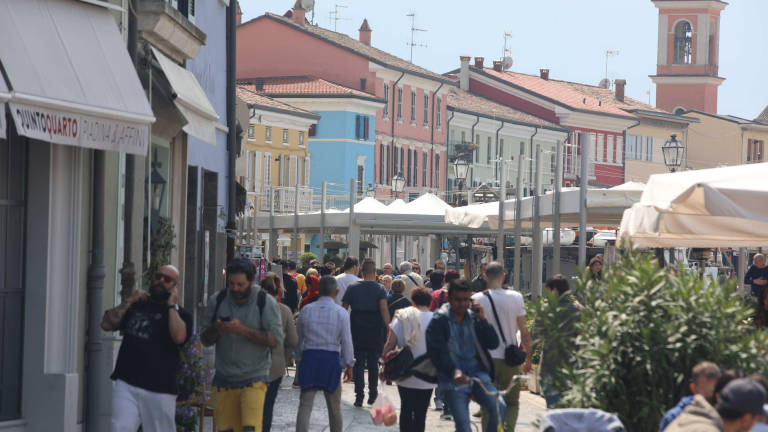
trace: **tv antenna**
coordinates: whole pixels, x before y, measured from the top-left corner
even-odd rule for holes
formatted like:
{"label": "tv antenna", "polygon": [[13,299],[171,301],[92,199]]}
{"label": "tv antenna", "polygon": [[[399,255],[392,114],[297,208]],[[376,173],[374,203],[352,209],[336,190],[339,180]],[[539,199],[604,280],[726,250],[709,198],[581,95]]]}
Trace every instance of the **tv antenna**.
{"label": "tv antenna", "polygon": [[333,22],[334,32],[338,31],[337,30],[337,27],[338,21],[343,20],[349,20],[349,18],[343,18],[339,16],[339,9],[347,8],[348,6],[344,5],[336,4],[334,6],[334,10],[329,12],[329,20]]}
{"label": "tv antenna", "polygon": [[513,59],[511,56],[511,48],[508,48],[508,40],[512,38],[513,34],[510,32],[504,32],[504,45],[502,55],[502,66],[503,70],[508,70],[512,67],[513,63]]}
{"label": "tv antenna", "polygon": [[610,50],[610,49],[605,51],[605,74],[604,78],[608,79],[608,61],[609,57],[614,57],[619,55],[620,54],[619,50]]}
{"label": "tv antenna", "polygon": [[415,27],[415,13],[411,13],[406,15],[411,18],[411,38],[410,43],[406,44],[410,47],[410,56],[409,61],[413,62],[413,47],[427,47],[427,44],[420,44],[415,42],[415,32],[425,32],[428,30]]}
{"label": "tv antenna", "polygon": [[315,11],[315,0],[301,0],[301,6],[307,11],[312,11],[312,19],[311,21],[314,25]]}

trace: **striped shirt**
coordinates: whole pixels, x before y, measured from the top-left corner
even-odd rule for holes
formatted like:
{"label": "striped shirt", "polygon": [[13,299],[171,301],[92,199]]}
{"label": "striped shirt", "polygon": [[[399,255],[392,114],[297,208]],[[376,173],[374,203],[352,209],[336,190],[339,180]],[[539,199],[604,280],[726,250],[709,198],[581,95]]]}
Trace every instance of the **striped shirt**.
{"label": "striped shirt", "polygon": [[343,366],[350,366],[354,364],[354,354],[351,333],[349,312],[335,303],[331,297],[321,296],[314,302],[301,309],[297,322],[298,342],[296,349],[296,357],[300,359],[304,350],[320,350],[337,352],[341,355]]}

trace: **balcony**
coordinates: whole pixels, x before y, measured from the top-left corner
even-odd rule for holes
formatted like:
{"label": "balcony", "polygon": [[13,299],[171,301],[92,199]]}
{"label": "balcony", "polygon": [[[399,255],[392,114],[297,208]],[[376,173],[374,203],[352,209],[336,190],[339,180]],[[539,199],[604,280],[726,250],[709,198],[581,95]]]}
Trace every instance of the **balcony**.
{"label": "balcony", "polygon": [[195,58],[206,41],[206,34],[194,25],[195,4],[194,0],[138,0],[135,4],[138,17],[138,27],[140,36],[165,53],[178,63],[182,63],[186,60]]}
{"label": "balcony", "polygon": [[462,156],[468,160],[472,160],[472,156],[474,151],[478,149],[477,145],[468,141],[452,140],[448,142],[448,160],[451,161],[455,160],[457,157]]}
{"label": "balcony", "polygon": [[[291,214],[295,212],[296,204],[297,191],[295,187],[272,187],[265,189],[263,194],[259,197],[259,212],[270,214],[270,205],[273,206],[275,214]],[[298,210],[300,213],[313,211],[313,197],[312,188],[303,186],[298,188]]]}

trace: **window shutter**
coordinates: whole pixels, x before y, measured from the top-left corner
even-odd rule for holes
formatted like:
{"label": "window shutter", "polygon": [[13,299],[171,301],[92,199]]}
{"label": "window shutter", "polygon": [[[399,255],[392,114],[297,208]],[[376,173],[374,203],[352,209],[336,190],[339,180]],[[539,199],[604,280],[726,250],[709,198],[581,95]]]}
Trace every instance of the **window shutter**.
{"label": "window shutter", "polygon": [[361,117],[360,115],[356,115],[356,123],[355,136],[357,140],[360,140],[361,139],[361,135],[360,130],[361,132]]}
{"label": "window shutter", "polygon": [[317,126],[316,124],[312,124],[309,128],[308,135],[309,137],[313,137],[316,136],[317,130]]}
{"label": "window shutter", "polygon": [[196,4],[196,0],[187,0],[188,2],[188,20],[192,23],[194,24],[195,22]]}
{"label": "window shutter", "polygon": [[364,120],[364,139],[367,140],[369,139],[369,118],[370,117],[366,116],[362,119]]}
{"label": "window shutter", "polygon": [[265,187],[272,186],[271,177],[271,165],[272,161],[271,157],[271,153],[264,153],[264,178],[263,183]]}
{"label": "window shutter", "polygon": [[310,184],[310,156],[306,156],[304,159],[304,185],[306,186]]}
{"label": "window shutter", "polygon": [[255,163],[254,166],[254,172],[253,176],[255,185],[254,186],[254,192],[261,193],[262,172],[263,158],[262,152],[256,150],[254,158]]}
{"label": "window shutter", "polygon": [[280,159],[279,176],[279,186],[285,186],[286,184],[286,156],[282,153],[279,158]]}

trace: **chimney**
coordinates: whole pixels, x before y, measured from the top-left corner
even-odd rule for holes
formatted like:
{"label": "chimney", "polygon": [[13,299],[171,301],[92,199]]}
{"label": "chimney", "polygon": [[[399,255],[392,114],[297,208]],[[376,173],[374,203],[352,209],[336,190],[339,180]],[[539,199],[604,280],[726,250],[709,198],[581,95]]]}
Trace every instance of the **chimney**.
{"label": "chimney", "polygon": [[306,11],[302,6],[300,0],[297,0],[293,8],[292,17],[293,21],[300,25],[303,25],[307,22],[305,17]]}
{"label": "chimney", "polygon": [[372,31],[368,23],[367,19],[364,19],[363,23],[359,29],[359,41],[369,46],[371,45],[371,35]]}
{"label": "chimney", "polygon": [[498,72],[502,72],[503,70],[503,66],[502,68],[503,62],[501,61],[493,61],[493,69]]}
{"label": "chimney", "polygon": [[542,69],[544,68],[540,69],[540,78],[544,79],[545,80],[549,80],[549,74],[550,70],[548,69]]}
{"label": "chimney", "polygon": [[484,67],[484,57],[475,57],[474,60],[475,61],[474,65],[476,68],[483,69]]}
{"label": "chimney", "polygon": [[626,80],[624,79],[617,79],[614,81],[615,85],[615,96],[617,100],[623,102],[625,97],[625,92]]}
{"label": "chimney", "polygon": [[256,78],[253,82],[254,86],[256,91],[263,91],[264,89],[264,78]]}
{"label": "chimney", "polygon": [[459,82],[461,90],[469,91],[469,68],[470,56],[460,56],[460,65]]}
{"label": "chimney", "polygon": [[242,22],[242,15],[243,15],[242,11],[240,7],[239,1],[236,1],[236,25],[240,25]]}

